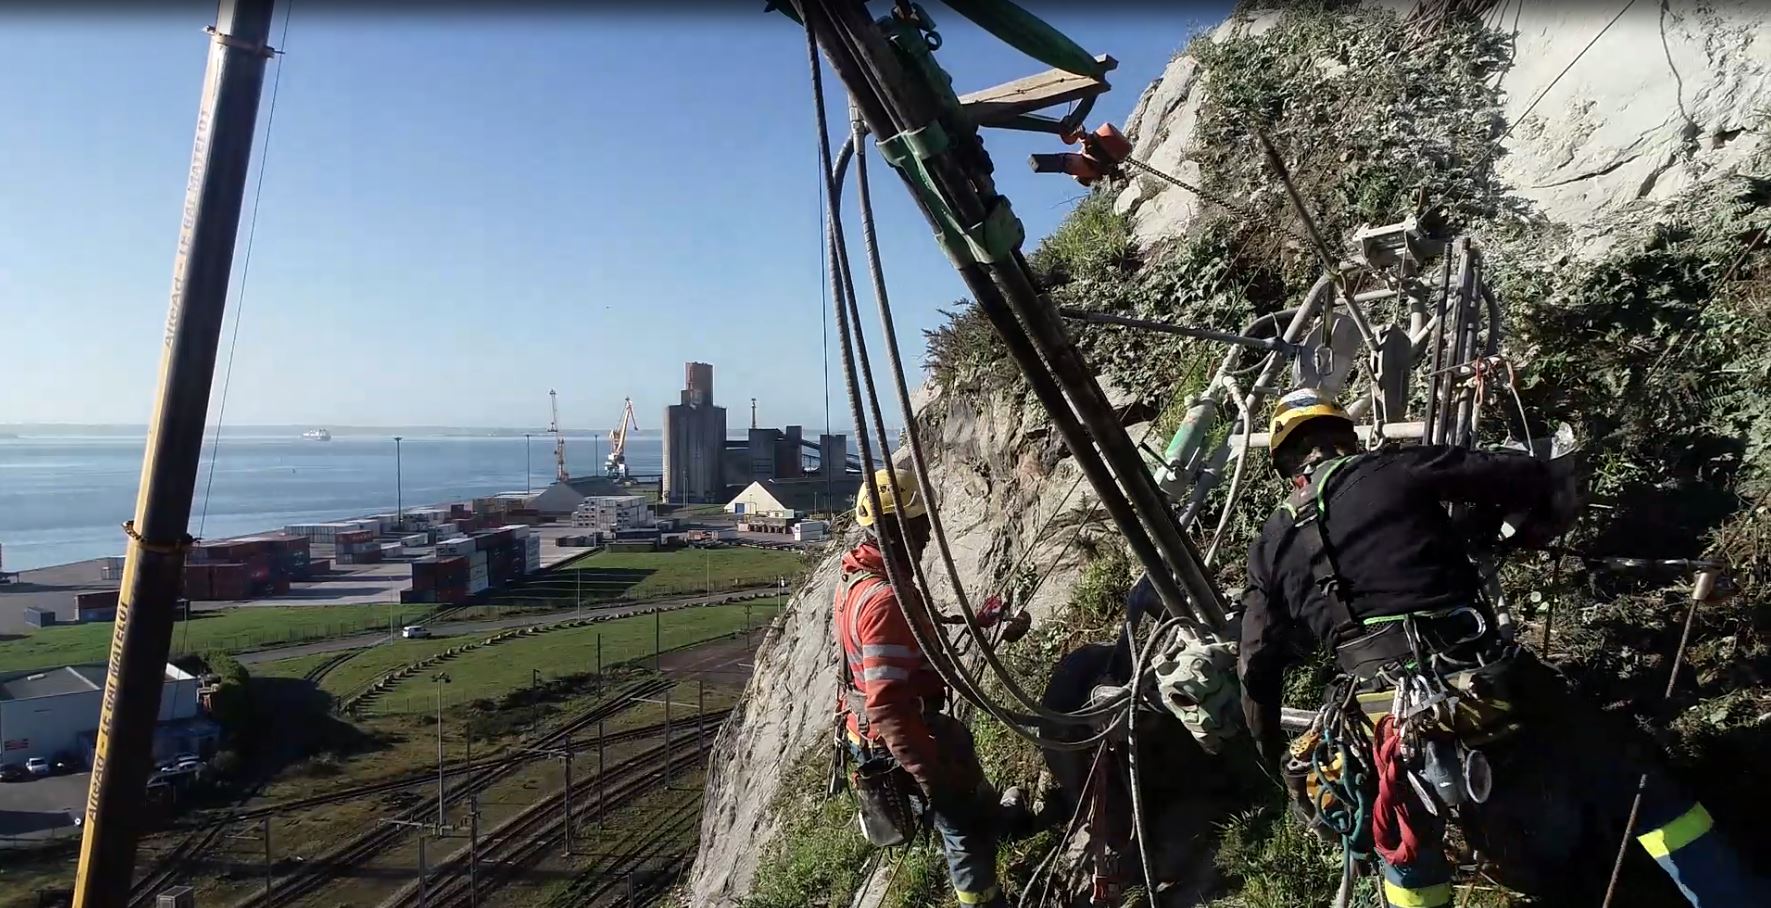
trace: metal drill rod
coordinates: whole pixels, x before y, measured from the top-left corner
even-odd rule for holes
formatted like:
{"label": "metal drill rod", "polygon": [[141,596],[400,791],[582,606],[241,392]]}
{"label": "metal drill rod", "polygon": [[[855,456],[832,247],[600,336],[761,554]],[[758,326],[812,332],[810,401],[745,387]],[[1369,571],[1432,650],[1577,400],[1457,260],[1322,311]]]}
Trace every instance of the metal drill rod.
{"label": "metal drill rod", "polygon": [[1067,319],[1091,323],[1117,325],[1198,339],[1222,342],[1264,352],[1274,352],[1293,357],[1300,356],[1309,351],[1306,346],[1287,342],[1278,338],[1260,338],[1203,328],[1065,307],[1058,310],[1061,316]]}
{"label": "metal drill rod", "polygon": [[140,485],[112,637],[111,652],[97,735],[73,904],[79,908],[118,906],[126,903],[143,812],[140,805],[151,763],[151,743],[174,623],[174,604],[180,591],[190,512],[263,82],[273,7],[273,0],[221,0],[203,84],[160,365],[157,395],[145,449]]}

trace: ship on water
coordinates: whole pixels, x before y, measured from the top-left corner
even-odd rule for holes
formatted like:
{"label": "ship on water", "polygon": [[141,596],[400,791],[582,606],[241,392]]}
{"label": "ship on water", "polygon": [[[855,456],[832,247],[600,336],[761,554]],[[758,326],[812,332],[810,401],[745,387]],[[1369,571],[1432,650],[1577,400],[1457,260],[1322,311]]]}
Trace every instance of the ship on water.
{"label": "ship on water", "polygon": [[321,441],[331,441],[331,436],[329,431],[323,428],[316,428],[303,433],[302,438],[310,440]]}

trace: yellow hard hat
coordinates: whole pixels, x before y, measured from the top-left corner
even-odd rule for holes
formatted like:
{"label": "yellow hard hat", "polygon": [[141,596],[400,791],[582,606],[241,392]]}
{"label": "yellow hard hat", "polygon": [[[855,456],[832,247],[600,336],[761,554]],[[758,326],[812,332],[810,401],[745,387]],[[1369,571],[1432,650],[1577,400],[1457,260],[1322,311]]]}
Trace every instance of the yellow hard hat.
{"label": "yellow hard hat", "polygon": [[[881,513],[889,515],[898,514],[905,518],[914,518],[927,514],[927,506],[914,474],[908,470],[893,470],[881,469],[875,473],[875,482],[878,487]],[[858,493],[855,511],[858,524],[864,527],[872,527],[876,521],[867,485],[863,484]],[[895,473],[897,489],[902,493],[903,501],[899,502],[893,491],[893,477]]]}
{"label": "yellow hard hat", "polygon": [[1317,418],[1333,418],[1341,420],[1351,426],[1353,421],[1349,414],[1333,399],[1314,388],[1305,387],[1297,389],[1285,395],[1276,403],[1271,416],[1269,446],[1270,451],[1277,451],[1289,436],[1306,423]]}

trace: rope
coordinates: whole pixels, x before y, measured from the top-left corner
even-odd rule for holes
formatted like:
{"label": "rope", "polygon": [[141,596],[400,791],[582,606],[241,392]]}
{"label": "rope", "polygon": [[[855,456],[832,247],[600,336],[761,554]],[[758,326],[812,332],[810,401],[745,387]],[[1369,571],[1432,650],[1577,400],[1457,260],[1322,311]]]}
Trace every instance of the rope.
{"label": "rope", "polygon": [[[1649,776],[1645,772],[1640,775],[1601,908],[1610,908],[1628,849],[1636,827]],[[1679,672],[1683,663],[1697,609],[1706,597],[1700,593],[1704,583],[1705,574],[1699,574],[1684,620],[1681,635],[1663,694],[1663,701],[1670,700],[1674,692]]]}
{"label": "rope", "polygon": [[1415,804],[1412,792],[1404,776],[1406,771],[1401,753],[1402,739],[1395,715],[1386,715],[1379,722],[1374,733],[1374,757],[1379,778],[1379,785],[1372,811],[1371,824],[1375,849],[1391,866],[1405,866],[1414,862],[1419,854],[1421,843],[1416,829]]}
{"label": "rope", "polygon": [[[1104,741],[1097,747],[1089,772],[1085,777],[1083,788],[1077,799],[1077,803],[1065,832],[1049,851],[1030,877],[1026,888],[1017,902],[1017,908],[1027,908],[1027,900],[1035,889],[1042,875],[1048,876],[1048,882],[1042,894],[1049,895],[1049,869],[1056,867],[1055,858],[1067,850],[1070,842],[1073,838],[1089,805],[1096,795],[1095,777],[1100,770],[1107,746]],[[1042,898],[1038,904],[1043,904],[1046,899]]]}
{"label": "rope", "polygon": [[1490,146],[1489,161],[1493,160],[1493,151],[1535,108],[1560,81],[1634,4],[1637,0],[1629,0],[1612,18],[1554,78],[1540,91],[1520,114]]}
{"label": "rope", "polygon": [[[221,435],[241,321],[243,314],[265,174],[268,164],[282,71],[280,60],[273,78],[272,91],[267,113],[265,136],[254,193],[253,206],[243,258],[239,290],[236,297],[234,318],[212,443],[208,477],[206,481],[197,537],[202,539],[220,449]],[[290,1],[285,7],[285,19],[282,40],[278,42],[278,55],[286,53],[290,19],[294,4]]]}
{"label": "rope", "polygon": [[1157,626],[1138,653],[1132,668],[1126,712],[1126,744],[1128,781],[1132,805],[1134,834],[1137,844],[1142,872],[1149,901],[1153,905],[1157,904],[1157,891],[1148,850],[1148,842],[1138,769],[1136,723],[1140,691],[1148,661],[1160,641],[1184,623],[1179,619],[1170,617]]}

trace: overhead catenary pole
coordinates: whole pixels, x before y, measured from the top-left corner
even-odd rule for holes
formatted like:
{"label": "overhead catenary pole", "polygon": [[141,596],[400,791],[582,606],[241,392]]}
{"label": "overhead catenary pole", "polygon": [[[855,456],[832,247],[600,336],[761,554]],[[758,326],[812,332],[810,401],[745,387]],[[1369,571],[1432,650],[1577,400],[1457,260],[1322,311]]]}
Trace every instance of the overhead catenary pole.
{"label": "overhead catenary pole", "polygon": [[189,518],[263,82],[273,7],[273,0],[222,0],[218,8],[201,96],[153,410],[113,631],[110,659],[98,727],[73,904],[82,908],[122,905],[127,899],[142,816],[140,801],[151,765],[151,743],[182,576]]}

